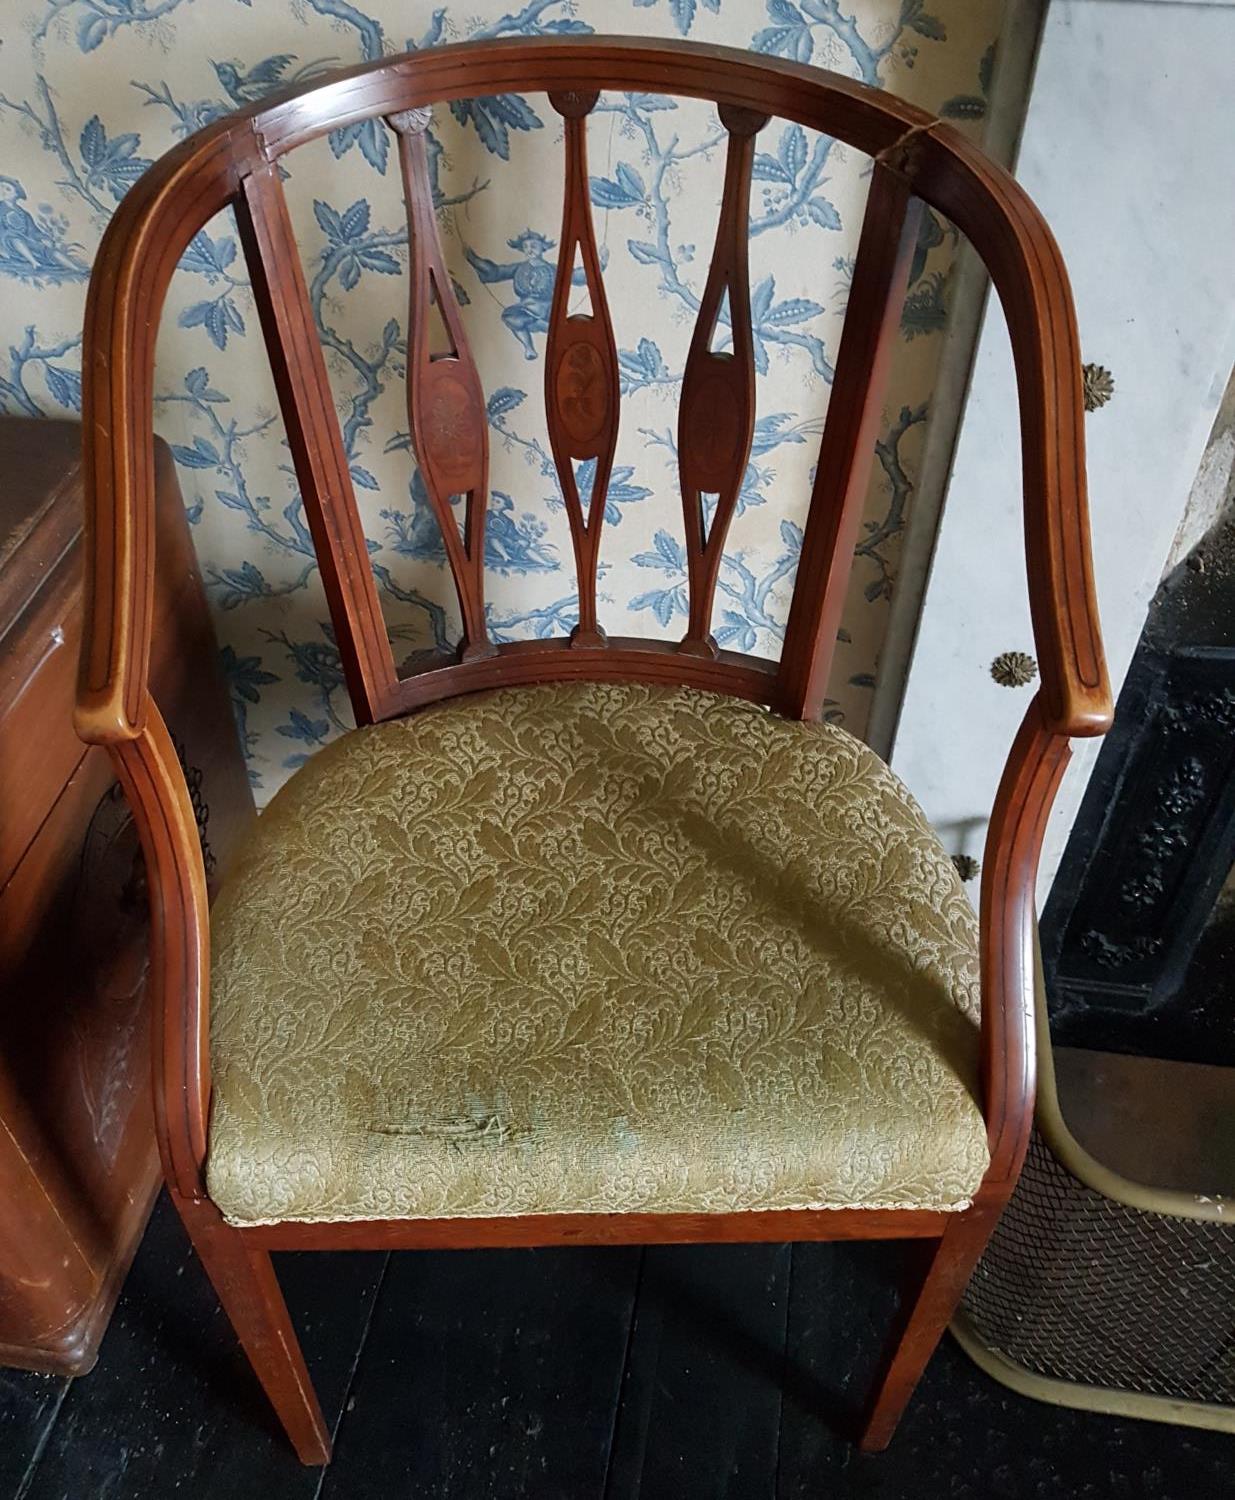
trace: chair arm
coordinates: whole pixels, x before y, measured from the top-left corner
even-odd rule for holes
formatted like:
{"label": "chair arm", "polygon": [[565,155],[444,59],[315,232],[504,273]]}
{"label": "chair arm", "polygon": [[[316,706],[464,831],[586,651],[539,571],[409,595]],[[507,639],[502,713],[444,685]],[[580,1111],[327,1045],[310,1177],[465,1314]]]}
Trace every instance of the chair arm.
{"label": "chair arm", "polygon": [[1034,980],[1036,936],[1035,885],[1044,830],[1054,797],[1071,753],[1068,738],[1051,727],[1041,693],[1032,701],[1012,746],[996,796],[984,852],[980,918],[981,1014],[980,1071],[991,1158],[987,1184],[1012,1183],[1019,1171],[1032,1125],[1036,1077]]}
{"label": "chair arm", "polygon": [[156,1132],[167,1181],[185,1198],[203,1197],[210,1084],[209,1035],[209,909],[205,868],[194,809],[174,745],[156,705],[147,699],[141,711],[142,728],[109,746],[110,756],[134,815],[144,854],[151,915],[151,962],[148,981],[151,1005],[153,1090]]}
{"label": "chair arm", "polygon": [[1070,285],[1060,251],[1040,211],[1015,180],[950,126],[939,124],[916,137],[909,173],[914,190],[947,216],[966,235],[989,270],[1008,322],[1019,394],[1026,554],[1033,631],[1042,679],[1040,710],[1044,727],[1063,735],[1099,736],[1111,726],[1113,705],[1101,638],[1092,567],[1085,473],[1083,383],[1076,319]]}
{"label": "chair arm", "polygon": [[145,727],[154,591],[155,482],[153,407],[155,344],[166,290],[179,260],[195,234],[234,194],[248,155],[256,151],[251,127],[224,120],[189,139],[159,160],[125,197],[102,237],[89,284],[83,340],[83,398],[85,529],[84,621],[75,716],[76,733],[86,742],[113,745],[135,739]]}

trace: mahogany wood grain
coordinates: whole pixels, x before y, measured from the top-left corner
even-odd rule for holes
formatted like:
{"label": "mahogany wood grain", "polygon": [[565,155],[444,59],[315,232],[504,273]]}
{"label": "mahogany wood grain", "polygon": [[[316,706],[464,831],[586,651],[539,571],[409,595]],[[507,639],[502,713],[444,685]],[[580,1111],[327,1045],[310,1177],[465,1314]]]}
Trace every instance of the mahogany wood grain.
{"label": "mahogany wood grain", "polygon": [[264,164],[242,178],[236,206],[237,226],[249,267],[252,288],[263,331],[343,669],[357,724],[369,724],[380,718],[397,676],[371,566],[348,462],[284,191],[276,167]]}
{"label": "mahogany wood grain", "polygon": [[213,1204],[197,1198],[186,1199],[173,1190],[170,1194],[198,1254],[260,1382],[299,1457],[305,1465],[325,1465],[331,1458],[331,1439],[268,1253],[225,1223]]}
{"label": "mahogany wood grain", "polygon": [[826,1241],[939,1237],[955,1215],[937,1212],[874,1209],[680,1214],[627,1213],[601,1214],[518,1215],[484,1218],[327,1223],[293,1222],[239,1229],[246,1240],[271,1250],[342,1248],[396,1249],[505,1248],[574,1244],[588,1245]]}
{"label": "mahogany wood grain", "polygon": [[818,719],[822,714],[860,521],[868,490],[889,365],[899,329],[902,306],[921,217],[921,202],[912,198],[906,177],[883,156],[874,166],[799,561],[800,587],[795,587],[782,651],[778,708],[790,717]]}
{"label": "mahogany wood grain", "polygon": [[[407,394],[412,443],[431,506],[438,521],[461,608],[464,629],[459,659],[466,661],[492,652],[484,615],[484,538],[488,482],[488,434],[485,401],[479,375],[469,350],[454,290],[443,260],[434,207],[426,141],[431,112],[423,108],[392,113],[387,120],[398,136],[408,218],[411,266],[407,374]],[[433,350],[433,310],[437,309],[451,344],[448,351]],[[461,537],[451,500],[464,496],[464,523]]]}
{"label": "mahogany wood grain", "polygon": [[221,121],[173,149],[133,187],[111,219],[96,253],[86,304],[83,355],[83,417],[86,506],[84,536],[86,615],[74,722],[82,739],[96,744],[132,738],[144,727],[153,611],[155,485],[153,431],[153,379],[156,336],[168,284],[180,258],[197,231],[235,196],[242,165],[255,161],[252,126]]}
{"label": "mahogany wood grain", "polygon": [[[72,1376],[90,1370],[162,1176],[151,1107],[149,930],[139,897],[145,889],[137,832],[105,749],[83,746],[72,729],[74,678],[82,631],[82,431],[78,423],[8,417],[0,423],[0,857],[0,1322],[0,1363]],[[174,727],[178,759],[193,767],[194,806],[215,870],[225,870],[254,813],[253,804],[171,452],[159,442],[154,455],[159,572],[154,593],[151,675]]]}
{"label": "mahogany wood grain", "polygon": [[1029,575],[1036,643],[1052,725],[1065,733],[1099,733],[1110,720],[1110,699],[1094,605],[1079,430],[1080,376],[1070,292],[1057,249],[1038,211],[1012,178],[951,128],[911,105],[839,75],[734,49],[633,38],[536,37],[467,43],[371,62],[262,101],[212,124],[160,160],[126,198],[103,239],[87,310],[86,363],[96,362],[86,398],[115,415],[101,425],[97,454],[91,453],[97,532],[78,715],[82,735],[100,741],[137,734],[142,671],[150,645],[143,580],[149,561],[150,485],[141,460],[150,438],[153,335],[171,271],[192,234],[235,193],[241,174],[331,130],[358,120],[513,89],[559,91],[646,89],[738,106],[826,132],[873,156],[911,142],[904,168],[915,194],[955,220],[990,266],[1009,318],[1021,381],[1027,529],[1039,566]]}
{"label": "mahogany wood grain", "polygon": [[[1084,480],[1080,365],[1070,291],[1058,250],[1039,212],[1011,178],[949,127],[905,102],[846,78],[737,50],[630,38],[534,37],[470,43],[377,60],[265,100],[209,126],[157,163],[125,200],[103,240],[88,302],[85,358],[90,586],[76,725],[85,739],[109,743],[141,826],[150,869],[162,1029],[155,1101],[164,1167],[193,1235],[302,1455],[323,1457],[289,1344],[272,1364],[271,1340],[291,1340],[263,1255],[268,1247],[501,1244],[918,1235],[940,1241],[892,1357],[865,1435],[868,1447],[885,1442],[1015,1179],[1031,1123],[1033,1087],[1029,970],[1034,878],[1045,818],[1068,753],[1066,735],[1102,733],[1112,713],[1094,598]],[[204,881],[184,781],[147,688],[152,570],[150,457],[154,334],[171,270],[191,236],[227,201],[236,201],[301,479],[359,720],[396,716],[449,697],[520,683],[580,679],[681,683],[749,698],[792,715],[814,716],[821,706],[918,213],[918,199],[951,216],[989,266],[1009,321],[1020,392],[1028,578],[1042,685],[1007,763],[988,837],[983,905],[981,1078],[992,1165],[973,1207],[954,1216],[918,1213],[654,1216],[220,1227],[202,1182],[209,1103],[207,925]],[[594,619],[603,482],[584,505],[570,484],[573,460],[595,457],[598,481],[608,474],[617,430],[615,355],[586,190],[585,115],[598,89],[653,92],[714,101],[731,136],[716,241],[683,383],[679,447],[691,593],[685,642],[603,638]],[[438,245],[423,133],[430,105],[510,91],[546,90],[567,124],[563,235],[546,364],[546,411],[568,508],[579,576],[580,626],[574,637],[493,646],[484,628],[483,528],[488,452],[483,397]],[[376,594],[275,173],[278,157],[330,130],[382,117],[399,133],[413,258],[408,402],[415,448],[446,543],[464,618],[463,660],[426,659],[414,675],[396,682]],[[828,134],[875,158],[872,188],[781,664],[716,649],[708,630],[720,553],[751,443],[753,365],[746,263],[753,134],[770,115]],[[579,254],[593,307],[590,321],[568,315],[570,272]],[[434,359],[426,331],[434,297],[453,349]],[[733,351],[711,348],[721,301],[728,296]],[[469,495],[462,540],[448,501]],[[702,495],[720,497],[708,530]]]}
{"label": "mahogany wood grain", "polygon": [[1005,1185],[1009,1193],[1020,1170],[1030,1133],[1035,1086],[1035,889],[1039,857],[1047,819],[1071,752],[1067,739],[1048,730],[1041,693],[1032,700],[1011,749],[997,793],[985,844],[980,907],[981,992],[983,997],[981,1028],[981,1080],[991,1159],[986,1183]]}
{"label": "mahogany wood grain", "polygon": [[910,1289],[862,1426],[858,1444],[864,1452],[877,1452],[887,1448],[906,1406],[953,1315],[1004,1206],[1005,1195],[984,1192],[969,1211],[952,1217],[933,1251],[918,1287]]}
{"label": "mahogany wood grain", "polygon": [[[132,875],[132,855],[106,751],[78,747],[80,758],[10,881],[0,884],[0,1182],[0,1363],[73,1376],[89,1371],[161,1179],[149,1099],[148,1011],[141,984],[145,961],[145,924],[118,901]],[[99,808],[117,812],[105,851],[91,835]],[[44,717],[42,742],[58,739],[65,697]]]}
{"label": "mahogany wood grain", "polygon": [[[769,117],[747,108],[721,104],[719,116],[729,135],[724,185],[713,253],[686,361],[680,401],[677,440],[689,587],[689,618],[681,649],[692,654],[716,655],[718,649],[709,630],[726,535],[737,504],[751,448],[755,418],[755,370],[748,273],[749,201],[755,137]],[[726,306],[732,349],[718,350],[713,347],[722,335],[720,320]]]}
{"label": "mahogany wood grain", "polygon": [[272,159],[342,126],[398,110],[512,91],[648,91],[727,104],[790,120],[835,135],[872,157],[912,129],[936,124],[934,117],[910,103],[839,74],[735,48],[644,37],[595,35],[584,38],[563,36],[513,37],[443,46],[361,64],[265,98],[232,118],[255,120],[265,154]]}
{"label": "mahogany wood grain", "polygon": [[[49,586],[41,590],[24,614],[20,641],[15,632],[0,638],[0,785],[0,889],[7,885],[82,757],[82,746],[68,723],[55,721],[47,706],[71,704],[76,663],[74,647],[81,637],[81,602],[76,585],[56,569]],[[5,483],[22,484],[22,474],[8,471]]]}
{"label": "mahogany wood grain", "polygon": [[[7,1214],[15,1214],[14,1205],[20,1205],[23,1233],[7,1235],[3,1251],[3,1277],[21,1289],[21,1300],[0,1287],[0,1364],[39,1364],[28,1353],[73,1356],[74,1350],[46,1349],[45,1330],[65,1321],[66,1308],[57,1282],[98,1290],[95,1246],[83,1242],[75,1223],[66,1230],[63,1204],[74,1199],[72,1175],[53,1153],[31,1153],[28,1142],[40,1138],[37,1121],[7,1067],[0,1067],[0,1189]],[[47,1246],[57,1246],[60,1251],[54,1275],[49,1274]],[[69,1320],[81,1310],[80,1298],[68,1310]],[[47,1358],[44,1368],[54,1370],[53,1358]]]}
{"label": "mahogany wood grain", "polygon": [[983,999],[980,1061],[983,1109],[988,1125],[990,1165],[974,1207],[947,1225],[917,1295],[910,1299],[859,1441],[865,1452],[885,1449],[926,1365],[953,1314],[1018,1177],[1031,1131],[1035,1085],[1035,881],[1046,819],[1070,755],[1067,739],[1046,729],[1042,699],[1036,695],[1016,736],[996,798],[984,855],[981,909],[981,987]]}
{"label": "mahogany wood grain", "polygon": [[692,657],[682,653],[675,642],[619,636],[595,644],[564,638],[500,643],[491,659],[428,668],[402,680],[394,691],[392,713],[405,713],[429,703],[475,691],[540,682],[571,680],[611,681],[636,680],[661,685],[686,685],[770,704],[776,693],[777,664],[767,659],[723,650],[717,656]]}
{"label": "mahogany wood grain", "polygon": [[175,749],[158,709],[150,702],[142,715],[145,725],[138,736],[110,747],[114,767],[134,815],[145,859],[151,909],[151,1016],[155,1126],[166,1180],[184,1199],[203,1197],[210,1082],[208,998],[209,964],[209,921],[206,876],[194,811]]}
{"label": "mahogany wood grain", "polygon": [[[579,618],[571,639],[578,646],[600,645],[604,638],[597,622],[596,587],[600,540],[619,423],[619,376],[617,354],[595,236],[587,174],[586,119],[598,98],[597,92],[564,91],[550,94],[550,102],[565,121],[565,188],[559,255],[546,347],[545,396],[548,431],[571,532],[579,594]],[[591,310],[589,314],[569,314],[575,256],[581,260]],[[572,461],[594,460],[591,491],[585,514]]]}

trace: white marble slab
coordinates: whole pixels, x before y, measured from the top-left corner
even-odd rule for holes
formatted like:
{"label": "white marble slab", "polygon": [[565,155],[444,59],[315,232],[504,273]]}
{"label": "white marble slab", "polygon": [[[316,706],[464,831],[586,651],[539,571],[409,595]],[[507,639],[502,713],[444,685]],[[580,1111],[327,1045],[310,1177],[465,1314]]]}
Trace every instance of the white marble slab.
{"label": "white marble slab", "polygon": [[[1111,404],[1088,417],[1087,433],[1097,587],[1113,680],[1121,684],[1160,577],[1235,355],[1235,93],[1235,9],[1213,5],[1164,7],[1151,1],[1054,0],[1048,14],[1017,174],[1042,207],[1060,242],[1074,283],[1084,357],[1112,369],[1117,389]],[[1001,689],[988,676],[991,659],[1005,649],[1033,650],[1025,592],[1015,390],[1003,317],[994,303],[987,314],[892,760],[954,852],[979,853],[1002,762],[1032,689]],[[1044,899],[1066,841],[1098,746],[1079,740],[1046,839],[1039,894]]]}

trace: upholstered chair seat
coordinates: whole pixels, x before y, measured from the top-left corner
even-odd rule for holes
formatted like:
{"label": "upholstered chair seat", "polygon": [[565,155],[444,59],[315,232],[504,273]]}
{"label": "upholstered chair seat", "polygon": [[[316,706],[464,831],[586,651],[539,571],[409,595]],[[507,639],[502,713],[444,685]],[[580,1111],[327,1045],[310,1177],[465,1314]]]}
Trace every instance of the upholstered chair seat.
{"label": "upholstered chair seat", "polygon": [[314,757],[273,799],[217,901],[212,918],[210,1196],[232,1223],[637,1211],[662,1213],[807,1208],[964,1209],[989,1164],[978,1098],[977,922],[950,861],[907,791],[870,750],[838,727],[789,720],[730,697],[680,687],[560,682],[447,701],[411,717],[351,732]]}

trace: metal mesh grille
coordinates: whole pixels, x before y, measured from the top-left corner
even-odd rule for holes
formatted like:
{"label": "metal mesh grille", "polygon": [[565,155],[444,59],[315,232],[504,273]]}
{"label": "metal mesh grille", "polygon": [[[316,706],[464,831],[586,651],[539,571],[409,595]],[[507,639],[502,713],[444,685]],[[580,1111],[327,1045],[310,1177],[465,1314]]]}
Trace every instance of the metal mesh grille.
{"label": "metal mesh grille", "polygon": [[1057,1379],[1194,1402],[1235,1405],[1235,1226],[1154,1214],[1109,1199],[1073,1178],[1035,1131],[1019,1183],[967,1291],[964,1305],[974,1330],[984,1343],[1028,1370]]}

